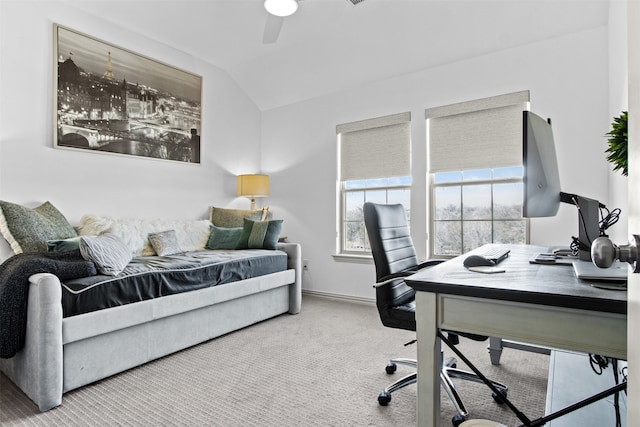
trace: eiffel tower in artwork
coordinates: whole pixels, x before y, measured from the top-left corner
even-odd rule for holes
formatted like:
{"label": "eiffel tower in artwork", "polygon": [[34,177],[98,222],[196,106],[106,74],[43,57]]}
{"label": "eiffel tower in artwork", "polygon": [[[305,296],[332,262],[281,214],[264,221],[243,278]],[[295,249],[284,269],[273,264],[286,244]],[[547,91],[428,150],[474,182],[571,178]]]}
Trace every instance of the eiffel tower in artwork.
{"label": "eiffel tower in artwork", "polygon": [[103,75],[103,77],[107,79],[112,80],[114,79],[112,62],[111,59],[111,53],[110,50],[108,53],[108,57],[106,67],[106,69]]}

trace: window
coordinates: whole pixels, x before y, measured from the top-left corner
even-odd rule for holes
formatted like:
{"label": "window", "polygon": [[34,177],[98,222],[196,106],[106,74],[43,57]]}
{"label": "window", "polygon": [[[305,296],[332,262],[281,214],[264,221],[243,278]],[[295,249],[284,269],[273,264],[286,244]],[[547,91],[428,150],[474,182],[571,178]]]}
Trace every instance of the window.
{"label": "window", "polygon": [[526,220],[521,217],[523,188],[522,177],[522,167],[505,168],[436,173],[433,177],[432,190],[433,220],[433,253],[438,256],[455,256],[469,251],[486,243],[526,243]]}
{"label": "window", "polygon": [[428,161],[430,201],[429,228],[431,237],[429,243],[430,255],[438,257],[456,256],[488,243],[528,243],[528,221],[521,216],[523,192],[522,141],[522,110],[528,110],[529,91],[515,93],[425,110],[428,133]]}
{"label": "window", "polygon": [[344,199],[342,204],[344,208],[342,214],[343,222],[342,227],[343,231],[341,245],[342,253],[370,253],[370,248],[365,229],[363,214],[363,206],[365,202],[388,204],[402,203],[407,212],[407,216],[410,222],[410,194],[411,176],[384,178],[380,179],[345,181],[342,193]]}
{"label": "window", "polygon": [[411,186],[410,157],[410,113],[399,114],[350,123],[337,126],[338,142],[338,228],[337,250],[339,254],[350,255],[370,255],[370,249],[363,218],[363,206],[365,202],[386,203],[402,203],[407,210],[408,217],[410,217],[410,190]]}

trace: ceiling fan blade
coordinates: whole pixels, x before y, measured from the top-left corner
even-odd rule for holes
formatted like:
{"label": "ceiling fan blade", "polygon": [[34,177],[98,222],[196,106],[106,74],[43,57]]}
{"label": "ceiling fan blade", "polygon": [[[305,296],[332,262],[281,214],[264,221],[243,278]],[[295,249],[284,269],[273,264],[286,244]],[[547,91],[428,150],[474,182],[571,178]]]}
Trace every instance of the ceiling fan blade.
{"label": "ceiling fan blade", "polygon": [[267,18],[265,23],[265,27],[263,35],[263,44],[271,44],[275,42],[278,38],[284,21],[284,17],[279,17],[271,14],[267,14]]}

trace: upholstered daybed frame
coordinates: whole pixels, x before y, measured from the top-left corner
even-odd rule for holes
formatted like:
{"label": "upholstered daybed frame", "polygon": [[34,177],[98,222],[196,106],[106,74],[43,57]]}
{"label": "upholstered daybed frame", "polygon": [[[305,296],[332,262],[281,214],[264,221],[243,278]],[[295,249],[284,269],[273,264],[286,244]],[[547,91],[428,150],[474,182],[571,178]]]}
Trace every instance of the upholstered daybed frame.
{"label": "upholstered daybed frame", "polygon": [[[24,344],[7,358],[0,358],[0,368],[43,412],[60,405],[64,393],[180,350],[284,313],[297,314],[301,308],[301,249],[299,244],[274,242],[264,249],[277,249],[287,254],[286,270],[275,269],[264,275],[248,274],[226,284],[126,303],[79,314],[65,316],[62,300],[66,288],[55,274],[29,271],[28,295]],[[149,234],[171,229],[175,231],[179,250],[225,249],[216,246],[227,241],[215,240],[233,229],[216,229],[215,224],[224,223],[219,227],[235,227],[235,222],[253,227],[264,229],[246,220],[248,215],[256,215],[255,220],[265,220],[265,211],[239,211],[211,208],[211,220],[183,221],[118,219],[86,215],[78,229],[80,235],[97,236],[105,232],[118,235],[134,256],[151,256],[156,248],[149,246]],[[33,210],[0,200],[0,230],[14,250],[18,239],[14,238],[21,228],[8,226],[9,220],[35,217],[36,225],[27,229],[31,233],[43,224],[76,233],[57,209],[47,202]],[[62,234],[59,238],[72,237]]]}
{"label": "upholstered daybed frame", "polygon": [[9,359],[0,359],[0,369],[36,403],[42,412],[61,404],[63,393],[172,353],[283,313],[299,313],[301,305],[301,249],[297,243],[279,243],[278,248],[288,254],[288,270],[218,286],[139,302],[65,318],[62,314],[60,282],[56,276],[47,273],[31,275],[28,302],[28,317],[25,347],[15,356]]}

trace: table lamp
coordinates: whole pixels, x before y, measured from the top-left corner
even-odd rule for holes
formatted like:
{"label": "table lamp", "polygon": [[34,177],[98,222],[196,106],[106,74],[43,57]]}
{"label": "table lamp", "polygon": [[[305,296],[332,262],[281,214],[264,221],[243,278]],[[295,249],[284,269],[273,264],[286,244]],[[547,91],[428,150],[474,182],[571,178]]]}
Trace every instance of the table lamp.
{"label": "table lamp", "polygon": [[251,210],[255,210],[255,198],[260,197],[267,197],[269,194],[269,176],[260,174],[237,175],[237,195],[240,196],[250,198],[251,202]]}

